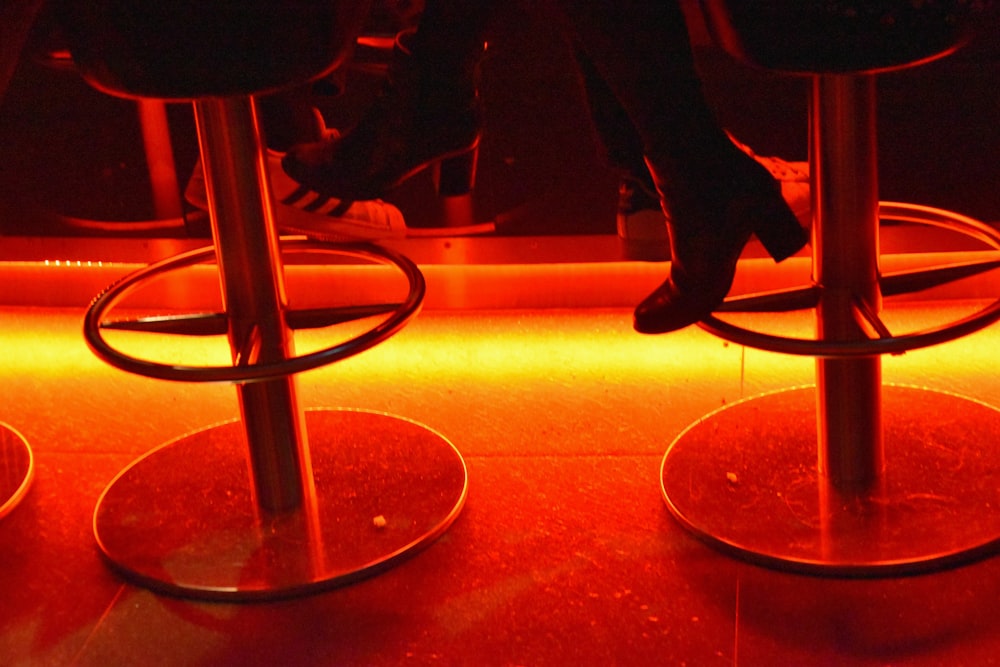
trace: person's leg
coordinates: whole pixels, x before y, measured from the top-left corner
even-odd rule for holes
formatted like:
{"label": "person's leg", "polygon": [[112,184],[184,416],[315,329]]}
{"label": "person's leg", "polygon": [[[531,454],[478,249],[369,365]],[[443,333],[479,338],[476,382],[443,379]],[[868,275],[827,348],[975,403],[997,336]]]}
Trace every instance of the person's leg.
{"label": "person's leg", "polygon": [[465,194],[472,186],[482,123],[481,103],[478,92],[478,69],[483,57],[486,31],[493,7],[492,1],[429,0],[415,32],[400,33],[383,92],[357,125],[337,140],[301,144],[291,149],[282,164],[289,175],[303,185],[328,196],[357,199],[381,197],[398,184],[428,166],[440,167],[439,188],[443,195]]}
{"label": "person's leg", "polygon": [[553,0],[566,19],[566,26],[574,45],[590,62],[596,74],[602,78],[628,116],[640,142],[644,154],[704,152],[708,141],[724,144],[726,136],[716,122],[702,92],[700,80],[696,72],[684,17],[677,3],[669,0]]}
{"label": "person's leg", "polygon": [[323,139],[325,134],[325,125],[319,112],[315,105],[311,83],[271,95],[258,97],[258,107],[267,147],[275,151],[284,152],[298,143],[318,141]]}
{"label": "person's leg", "polygon": [[489,21],[493,13],[496,0],[427,0],[410,44],[412,55],[423,63],[434,66],[438,73],[444,76],[452,93],[468,96],[475,93],[474,84],[474,75],[482,56]]}
{"label": "person's leg", "polygon": [[667,236],[666,221],[662,212],[658,195],[645,161],[642,142],[625,110],[586,54],[577,47],[573,51],[580,77],[585,101],[596,135],[602,161],[617,173],[619,180],[618,199],[616,213],[616,227],[619,237],[633,244],[633,249],[641,253],[662,253]]}
{"label": "person's leg", "polygon": [[643,156],[644,154],[642,142],[626,111],[622,107],[614,93],[586,54],[578,48],[574,48],[574,55],[579,72],[586,102],[590,117],[596,131],[604,161],[611,167],[624,175],[628,174],[643,178],[649,178]]}
{"label": "person's leg", "polygon": [[696,72],[685,20],[678,3],[667,0],[554,0],[563,11],[571,35],[617,98],[639,136],[648,168],[660,194],[669,223],[672,262],[670,277],[636,309],[635,328],[650,334],[678,329],[706,317],[722,300],[731,285],[739,255],[752,233],[756,233],[775,259],[783,259],[805,245],[808,236],[782,198],[780,188],[768,171],[734,145],[716,121],[704,95]]}
{"label": "person's leg", "polygon": [[[645,162],[643,144],[627,113],[588,57],[578,49],[574,49],[584,95],[601,150],[603,161],[618,173],[620,179],[616,223],[619,237],[634,242],[633,249],[646,256],[658,256],[663,250],[660,246],[668,239],[667,224],[656,188]],[[760,156],[727,131],[727,135],[734,144],[765,167],[781,184],[783,195],[800,221],[808,221],[810,208],[808,176],[808,162],[789,162],[777,157]]]}

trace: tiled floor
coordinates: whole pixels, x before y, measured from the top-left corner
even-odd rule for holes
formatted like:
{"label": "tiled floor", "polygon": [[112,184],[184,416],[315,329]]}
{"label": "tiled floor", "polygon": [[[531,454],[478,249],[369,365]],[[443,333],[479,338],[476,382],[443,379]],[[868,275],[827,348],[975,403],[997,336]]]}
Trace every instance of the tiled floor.
{"label": "tiled floor", "polygon": [[[389,342],[347,361],[299,376],[302,399],[307,406],[340,406],[384,411],[416,419],[446,435],[462,453],[469,468],[469,499],[459,519],[437,543],[390,571],[349,587],[289,601],[249,604],[201,603],[160,596],[125,582],[105,567],[90,532],[91,513],[102,488],[131,460],[163,442],[237,414],[233,388],[222,385],[181,385],[125,375],[95,360],[80,338],[81,308],[5,308],[0,319],[4,420],[16,426],[35,448],[37,477],[25,501],[0,523],[0,654],[9,665],[833,665],[992,665],[1000,654],[1000,620],[994,602],[1000,586],[1000,561],[994,559],[933,575],[879,580],[845,580],[784,574],[735,561],[704,546],[675,524],[660,497],[657,468],[668,443],[687,425],[717,407],[765,391],[811,382],[813,363],[725,344],[695,328],[660,338],[635,335],[624,308],[468,311],[429,310]],[[991,359],[999,337],[995,328],[946,345],[884,359],[885,380],[933,387],[1000,404],[1000,378]],[[906,304],[892,316],[901,328],[952,317],[965,303]],[[319,344],[312,334],[299,337],[303,346]]]}

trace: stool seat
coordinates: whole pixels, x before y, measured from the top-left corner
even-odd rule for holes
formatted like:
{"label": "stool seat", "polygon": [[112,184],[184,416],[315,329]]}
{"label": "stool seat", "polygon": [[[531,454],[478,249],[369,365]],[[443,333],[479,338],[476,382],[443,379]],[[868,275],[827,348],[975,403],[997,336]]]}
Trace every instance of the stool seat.
{"label": "stool seat", "polygon": [[834,2],[815,0],[765,0],[750,3],[739,0],[702,0],[709,27],[719,45],[739,60],[771,70],[802,73],[860,73],[883,72],[933,60],[948,55],[967,42],[971,35],[971,24],[968,20],[970,2],[966,0],[939,0],[917,3],[906,0],[849,0]]}
{"label": "stool seat", "polygon": [[318,0],[230,0],[207,2],[200,0],[174,0],[167,2],[136,0],[92,0],[88,2],[61,2],[60,12],[73,57],[83,76],[95,87],[113,95],[145,99],[186,100],[207,97],[265,93],[307,82],[331,71],[341,63],[366,14],[367,2]]}

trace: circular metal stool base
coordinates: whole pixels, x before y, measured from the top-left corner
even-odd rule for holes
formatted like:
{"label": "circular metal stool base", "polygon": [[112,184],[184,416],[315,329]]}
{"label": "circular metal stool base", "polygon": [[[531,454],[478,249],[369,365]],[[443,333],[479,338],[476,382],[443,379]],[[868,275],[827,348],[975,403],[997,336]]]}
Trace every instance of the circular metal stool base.
{"label": "circular metal stool base", "polygon": [[8,514],[26,495],[33,478],[34,464],[32,452],[23,436],[11,427],[0,422],[0,519]]}
{"label": "circular metal stool base", "polygon": [[886,472],[880,492],[851,502],[841,501],[819,480],[815,388],[794,388],[745,400],[718,410],[689,427],[671,445],[663,459],[661,477],[663,496],[670,510],[685,527],[715,548],[758,564],[789,571],[840,576],[887,576],[931,571],[985,557],[1000,548],[1000,458],[995,447],[1000,435],[1000,411],[987,405],[954,395],[912,387],[888,386],[883,387],[883,418]]}
{"label": "circular metal stool base", "polygon": [[349,410],[317,410],[305,412],[316,498],[315,512],[299,511],[284,515],[259,516],[252,496],[243,426],[239,421],[221,424],[165,444],[127,467],[105,490],[95,511],[94,532],[103,554],[127,577],[158,591],[202,599],[247,600],[289,597],[345,584],[382,571],[440,536],[459,514],[467,494],[467,469],[458,451],[442,436],[415,422],[380,413]]}

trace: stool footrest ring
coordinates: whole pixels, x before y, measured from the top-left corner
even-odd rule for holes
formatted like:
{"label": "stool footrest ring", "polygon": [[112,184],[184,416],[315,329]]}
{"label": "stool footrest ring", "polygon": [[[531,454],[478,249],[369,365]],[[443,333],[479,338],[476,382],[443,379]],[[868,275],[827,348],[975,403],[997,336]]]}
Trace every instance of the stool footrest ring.
{"label": "stool footrest ring", "polygon": [[[867,340],[840,341],[792,338],[754,331],[732,324],[712,315],[699,323],[700,327],[718,337],[744,346],[780,353],[827,358],[843,358],[898,354],[909,350],[932,346],[970,334],[1000,320],[1000,298],[968,316],[941,326],[896,336],[883,336]],[[978,240],[1000,251],[1000,232],[981,222],[954,212],[917,205],[893,202],[881,202],[879,216],[883,219],[921,224],[943,228]],[[993,261],[958,264],[884,276],[881,281],[884,296],[893,296],[941,284],[1000,267],[1000,258]],[[731,298],[724,303],[718,312],[782,312],[816,307],[823,286],[813,285],[785,291]]]}
{"label": "stool footrest ring", "polygon": [[[92,351],[105,362],[124,371],[158,379],[193,382],[253,382],[283,377],[320,367],[362,352],[392,336],[419,312],[426,289],[425,281],[418,267],[408,258],[388,249],[368,244],[333,244],[297,239],[283,240],[282,251],[288,253],[314,253],[339,255],[392,264],[404,274],[409,284],[408,294],[401,303],[371,306],[372,312],[354,312],[354,316],[388,314],[386,318],[371,329],[353,338],[333,346],[278,362],[235,366],[189,366],[161,363],[138,358],[124,353],[111,346],[103,336],[102,329],[133,328],[128,325],[105,321],[106,313],[146,282],[162,274],[209,261],[215,258],[213,247],[199,249],[154,263],[125,277],[107,289],[93,301],[85,317],[84,336]],[[178,322],[161,322],[150,325],[149,329],[165,333],[188,333],[194,335],[224,334],[226,330],[225,314],[211,313],[180,316],[195,326],[189,331],[181,331]],[[310,311],[289,311],[289,325],[326,326],[339,323],[336,317],[323,316],[324,308]],[[316,322],[325,317],[325,323]]]}
{"label": "stool footrest ring", "polygon": [[34,459],[32,451],[24,437],[12,427],[0,422],[0,519],[8,514],[23,500],[29,489],[34,477]]}

